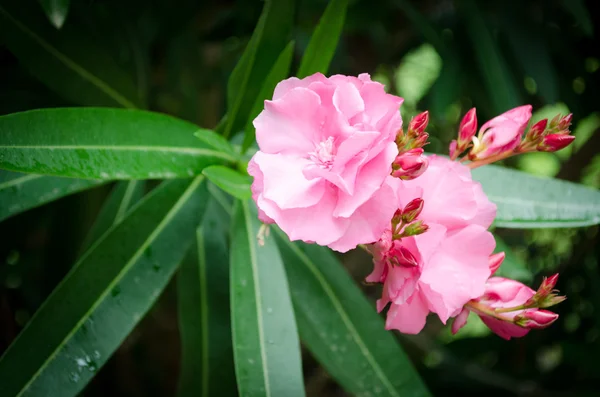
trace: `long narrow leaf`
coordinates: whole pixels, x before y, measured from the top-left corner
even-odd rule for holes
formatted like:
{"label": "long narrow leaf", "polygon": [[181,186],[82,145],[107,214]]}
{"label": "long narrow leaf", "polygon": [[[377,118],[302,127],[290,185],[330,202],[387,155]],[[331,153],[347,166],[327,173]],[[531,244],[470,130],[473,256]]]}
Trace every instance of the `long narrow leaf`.
{"label": "long narrow leaf", "polygon": [[274,90],[277,84],[288,76],[293,56],[294,42],[290,42],[279,56],[270,71],[264,82],[260,93],[256,99],[245,128],[245,133],[242,148],[242,153],[244,153],[252,144],[255,138],[255,134],[254,127],[252,123],[253,121],[263,109],[265,100],[272,98]]}
{"label": "long narrow leaf", "polygon": [[201,226],[196,232],[195,241],[181,265],[178,276],[178,305],[182,352],[182,357],[179,384],[179,396],[233,396],[237,394],[233,357],[232,339],[229,309],[229,265],[227,241],[229,221],[229,214],[212,198],[208,201],[206,213]]}
{"label": "long narrow leaf", "polygon": [[275,233],[290,282],[290,287],[301,339],[327,371],[352,395],[405,396],[430,396],[408,358],[391,332],[385,330],[383,320],[375,313],[374,305],[368,301],[344,269],[327,248],[299,243],[292,243],[278,228]]}
{"label": "long narrow leaf", "polygon": [[140,201],[121,223],[110,228],[82,257],[67,276],[44,303],[0,360],[0,396],[73,396],[80,392],[157,299],[192,242],[194,231],[201,220],[208,194],[203,176],[190,180],[178,180],[165,182]]}
{"label": "long narrow leaf", "polygon": [[348,0],[332,0],[328,5],[321,19],[312,36],[303,56],[298,72],[298,77],[302,78],[313,74],[319,72],[326,74],[338,44],[343,28],[348,4]]}
{"label": "long narrow leaf", "polygon": [[143,107],[134,84],[130,78],[101,47],[95,45],[93,40],[68,25],[59,31],[47,21],[40,6],[33,0],[2,0],[0,7],[0,37],[4,43],[19,60],[36,78],[66,99],[74,103],[91,106],[113,106],[129,108]]}
{"label": "long narrow leaf", "polygon": [[219,147],[210,146],[207,140],[197,140],[193,133],[214,134],[210,131],[201,129],[190,123],[164,115],[144,111],[98,108],[61,108],[28,111],[0,117],[0,168],[11,170],[61,176],[106,179],[141,179],[187,177],[198,175],[206,165],[230,162],[235,160],[231,154],[223,152]]}
{"label": "long narrow leaf", "polygon": [[499,227],[514,228],[554,228],[588,226],[600,223],[600,191],[573,183],[555,179],[538,177],[518,171],[505,168],[500,166],[489,165],[473,170],[473,178],[481,183],[484,190],[490,200],[496,204],[498,208],[495,225]]}
{"label": "long narrow leaf", "polygon": [[227,94],[228,110],[228,115],[223,134],[226,138],[245,127],[255,101],[261,90],[264,81],[278,57],[289,41],[292,29],[295,4],[295,0],[266,0],[262,13],[251,39],[246,49],[231,75],[228,84]]}
{"label": "long narrow leaf", "polygon": [[257,237],[261,225],[252,202],[240,201],[234,210],[232,230],[231,271],[231,310],[236,374],[240,396],[282,396],[291,397],[304,395],[299,341],[285,271],[273,237],[266,238],[263,245],[259,245]]}
{"label": "long narrow leaf", "polygon": [[99,185],[104,182],[97,180],[89,180],[69,178],[51,177],[33,174],[26,174],[0,170],[0,221],[29,209],[37,207],[73,193],[94,187]]}
{"label": "long narrow leaf", "polygon": [[92,243],[96,241],[112,226],[121,222],[130,208],[134,205],[143,197],[145,185],[144,181],[133,180],[126,182],[118,182],[107,199],[90,230],[82,246],[84,251],[88,249]]}

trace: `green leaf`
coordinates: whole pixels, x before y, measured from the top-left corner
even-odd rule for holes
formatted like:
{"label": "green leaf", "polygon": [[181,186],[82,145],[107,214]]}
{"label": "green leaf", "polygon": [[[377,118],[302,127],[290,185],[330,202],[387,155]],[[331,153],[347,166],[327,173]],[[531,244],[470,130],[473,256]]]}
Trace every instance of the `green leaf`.
{"label": "green leaf", "polygon": [[442,59],[431,44],[423,44],[403,57],[402,61],[396,72],[395,80],[397,92],[402,96],[407,104],[413,107],[424,97],[431,88],[439,76],[442,68]]}
{"label": "green leaf", "polygon": [[331,61],[335,53],[343,28],[348,4],[348,0],[332,0],[329,3],[317,27],[316,27],[302,58],[298,71],[298,77],[303,78],[318,72],[327,74]]}
{"label": "green leaf", "polygon": [[539,177],[498,166],[488,165],[473,170],[473,178],[481,183],[484,191],[492,202],[496,203],[498,208],[495,225],[499,227],[514,228],[552,228],[575,227],[594,225],[600,223],[600,191],[562,180]]}
{"label": "green leaf", "polygon": [[[61,176],[106,179],[142,179],[188,177],[199,174],[206,165],[236,161],[231,155],[194,138],[194,133],[200,129],[196,125],[164,115],[143,111],[100,108],[62,108],[27,111],[0,117],[0,168],[11,170]],[[203,134],[215,134],[207,130],[200,130]]]}
{"label": "green leaf", "polygon": [[86,250],[96,241],[112,226],[120,223],[128,212],[128,210],[142,198],[144,194],[145,185],[145,181],[140,181],[135,180],[126,182],[118,182],[114,187],[111,193],[103,205],[82,246],[82,251]]}
{"label": "green leaf", "polygon": [[496,253],[501,252],[505,252],[505,258],[501,266],[494,275],[514,279],[526,283],[532,282],[533,274],[526,265],[501,238],[496,234],[494,235],[496,242],[496,247],[494,251]]}
{"label": "green leaf", "polygon": [[82,32],[74,30],[74,26],[67,25],[59,31],[49,24],[40,7],[31,0],[16,1],[3,1],[0,7],[0,38],[8,48],[30,72],[43,83],[66,99],[74,103],[91,106],[107,106],[131,108],[142,107],[135,85],[127,74],[123,71],[103,48],[95,46],[93,41]]}
{"label": "green leaf", "polygon": [[231,272],[231,309],[235,366],[240,396],[304,396],[304,390],[300,352],[300,345],[285,272],[273,237],[264,239],[264,245],[259,245],[257,238],[261,224],[258,219],[254,204],[250,201],[240,201],[234,210],[232,229],[232,248],[230,260]]}
{"label": "green leaf", "polygon": [[70,0],[39,0],[40,3],[44,10],[49,21],[58,29],[62,27],[66,19],[69,10]]}
{"label": "green leaf", "polygon": [[201,220],[208,194],[203,176],[190,180],[166,181],[140,201],[121,223],[110,228],[83,256],[37,312],[0,360],[0,396],[73,396],[79,393],[150,308],[168,282],[192,240],[194,231]]}
{"label": "green leaf", "polygon": [[228,137],[246,126],[249,116],[256,99],[260,92],[264,81],[278,57],[289,41],[293,24],[295,0],[266,0],[262,13],[251,39],[229,79],[227,90],[228,116],[224,127],[223,136]]}
{"label": "green leaf", "polygon": [[236,387],[229,306],[229,265],[227,241],[230,216],[222,206],[217,203],[216,199],[212,198],[208,201],[206,213],[201,227],[197,229],[194,243],[180,267],[178,278],[178,306],[182,353],[182,357],[179,384],[179,397],[196,396],[233,396],[238,395]]}
{"label": "green leaf", "polygon": [[508,68],[507,64],[501,52],[490,31],[488,24],[485,19],[478,6],[474,0],[463,0],[460,4],[460,8],[465,26],[473,44],[473,48],[480,72],[487,92],[490,97],[494,112],[499,114],[518,105],[520,100],[517,88]]}
{"label": "green leaf", "polygon": [[236,171],[226,167],[216,165],[218,166],[212,166],[205,168],[202,172],[210,181],[226,192],[237,198],[244,200],[252,197],[252,193],[250,189],[251,183],[251,179],[248,175],[244,175]]}
{"label": "green leaf", "polygon": [[300,334],[302,341],[330,374],[352,395],[409,396],[430,396],[408,358],[392,333],[384,329],[384,323],[375,311],[374,304],[369,302],[345,270],[329,250],[323,247],[301,243],[293,243],[277,228],[275,234],[290,282],[290,288]]}
{"label": "green leaf", "polygon": [[89,180],[69,178],[50,177],[33,174],[25,174],[14,172],[0,170],[0,221],[29,209],[37,207],[73,193],[97,186],[104,182],[96,180]]}
{"label": "green leaf", "polygon": [[224,153],[228,154],[234,158],[238,156],[236,152],[232,146],[229,141],[222,136],[215,133],[209,130],[203,129],[199,129],[193,134],[197,138],[207,146],[212,147]]}
{"label": "green leaf", "polygon": [[245,129],[245,133],[242,148],[242,154],[251,146],[255,139],[255,130],[252,122],[262,110],[264,106],[264,100],[272,98],[276,85],[288,76],[293,56],[294,43],[292,40],[286,47],[279,56],[265,80],[260,93],[256,99]]}

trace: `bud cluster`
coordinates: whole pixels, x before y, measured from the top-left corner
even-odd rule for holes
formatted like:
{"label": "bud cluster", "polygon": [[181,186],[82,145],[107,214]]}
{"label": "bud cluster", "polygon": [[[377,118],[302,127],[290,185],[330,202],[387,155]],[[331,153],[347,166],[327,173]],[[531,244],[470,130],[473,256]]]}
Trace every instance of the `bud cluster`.
{"label": "bud cluster", "polygon": [[477,134],[478,123],[475,108],[470,109],[463,118],[459,126],[458,137],[450,143],[449,152],[451,159],[456,160],[464,153],[464,157],[460,161],[471,161],[467,166],[474,168],[510,157],[522,153],[537,151],[553,152],[565,148],[576,138],[570,134],[572,114],[564,116],[558,115],[551,120],[545,119],[536,123],[526,131],[527,125],[531,118],[531,106],[527,105],[512,109],[496,117],[484,124]]}
{"label": "bud cluster", "polygon": [[398,155],[392,165],[392,176],[405,180],[411,180],[419,176],[424,173],[428,165],[428,160],[424,155],[424,151],[422,147],[426,145],[429,135],[425,130],[429,121],[429,113],[426,111],[412,118],[409,124],[407,134],[401,129],[398,133],[396,139],[396,143],[398,147]]}
{"label": "bud cluster", "polygon": [[416,220],[423,208],[424,202],[421,198],[416,198],[411,201],[402,209],[397,210],[392,219],[392,240],[398,240],[404,237],[408,237],[422,234],[428,230],[428,226],[421,220]]}

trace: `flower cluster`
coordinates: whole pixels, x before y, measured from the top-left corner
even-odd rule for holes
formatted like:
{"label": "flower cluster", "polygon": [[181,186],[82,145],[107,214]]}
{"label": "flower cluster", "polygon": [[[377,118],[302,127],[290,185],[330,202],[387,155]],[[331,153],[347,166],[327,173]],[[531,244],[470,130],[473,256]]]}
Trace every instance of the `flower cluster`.
{"label": "flower cluster", "polygon": [[265,108],[254,121],[259,150],[249,163],[248,171],[254,178],[252,192],[263,223],[276,223],[291,239],[320,244],[342,252],[361,246],[373,255],[374,268],[366,281],[383,284],[383,294],[376,304],[379,312],[387,308],[386,328],[416,334],[423,328],[430,313],[436,314],[444,324],[453,317],[452,331],[457,332],[466,322],[469,312],[477,313],[493,331],[504,338],[524,336],[529,330],[549,326],[559,316],[545,309],[565,299],[553,291],[558,275],[545,280],[537,292],[516,281],[492,276],[504,259],[504,253],[494,254],[495,239],[488,229],[496,216],[496,206],[490,202],[478,182],[472,180],[470,169],[525,152],[557,150],[566,146],[575,138],[568,134],[572,115],[541,121],[528,128],[531,117],[531,105],[518,107],[488,121],[477,131],[476,111],[472,108],[461,121],[457,139],[450,144],[450,158],[424,155],[423,147],[427,144],[429,113],[425,112],[413,117],[404,133],[399,110],[403,100],[384,91],[384,87],[365,74],[356,77],[314,75],[303,79],[291,78],[278,84],[271,101],[265,101]]}

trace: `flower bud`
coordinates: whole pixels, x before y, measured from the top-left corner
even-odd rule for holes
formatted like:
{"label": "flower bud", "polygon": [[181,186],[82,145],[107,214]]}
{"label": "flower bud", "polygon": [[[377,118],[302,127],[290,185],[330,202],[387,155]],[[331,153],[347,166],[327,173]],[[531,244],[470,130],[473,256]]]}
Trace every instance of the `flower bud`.
{"label": "flower bud", "polygon": [[548,119],[544,119],[539,121],[530,128],[527,134],[527,139],[531,141],[535,141],[539,139],[542,135],[546,128],[548,123]]}
{"label": "flower bud", "polygon": [[423,133],[413,140],[412,145],[410,145],[414,148],[421,148],[427,144],[428,144],[429,133],[423,132]]}
{"label": "flower bud", "polygon": [[397,247],[392,250],[393,257],[399,266],[410,267],[417,267],[418,263],[416,259],[412,253],[406,248],[402,246]]}
{"label": "flower bud", "polygon": [[449,146],[449,154],[451,159],[453,160],[457,158],[460,153],[457,153],[457,142],[456,140],[452,140]]}
{"label": "flower bud", "polygon": [[558,319],[559,315],[550,311],[538,309],[528,309],[514,317],[514,322],[518,325],[524,328],[535,329],[542,329],[547,327],[551,324]]}
{"label": "flower bud", "polygon": [[403,210],[401,209],[397,209],[394,214],[392,220],[392,225],[396,226],[397,225],[402,221],[403,215]]}
{"label": "flower bud", "polygon": [[402,212],[402,220],[407,223],[411,222],[418,217],[421,212],[423,208],[424,202],[421,198],[416,198],[409,202],[404,208]]}
{"label": "flower bud", "polygon": [[544,137],[543,141],[537,147],[538,150],[548,152],[552,152],[560,150],[568,146],[575,138],[574,136],[570,135],[555,133],[557,134],[550,134]]}
{"label": "flower bud", "polygon": [[428,111],[426,111],[419,114],[412,118],[409,124],[408,131],[408,135],[415,138],[422,134],[425,130],[428,124],[429,120],[429,116]]}
{"label": "flower bud", "polygon": [[565,296],[561,296],[554,294],[550,294],[538,303],[538,307],[541,308],[547,308],[553,306],[562,302],[566,300],[568,298]]}
{"label": "flower bud", "polygon": [[411,224],[407,225],[404,229],[401,234],[402,237],[406,237],[418,235],[423,233],[427,231],[429,227],[423,223],[422,219]]}
{"label": "flower bud", "polygon": [[466,113],[461,122],[459,126],[459,139],[458,139],[461,144],[470,142],[475,134],[477,129],[477,124],[476,109],[472,108]]}
{"label": "flower bud", "polygon": [[545,297],[549,295],[553,290],[558,280],[559,275],[558,273],[546,278],[544,278],[536,294],[540,297]]}
{"label": "flower bud", "polygon": [[489,267],[492,275],[497,271],[503,262],[505,258],[505,253],[503,252],[502,252],[490,255],[489,260]]}
{"label": "flower bud", "polygon": [[566,116],[562,117],[558,123],[558,127],[560,131],[566,130],[570,127],[572,120],[572,113],[571,113]]}
{"label": "flower bud", "polygon": [[393,170],[391,175],[404,180],[411,180],[423,174],[427,168],[428,164],[427,158],[423,156],[423,148],[415,148],[417,149],[412,149],[405,153],[398,155],[392,165]]}

